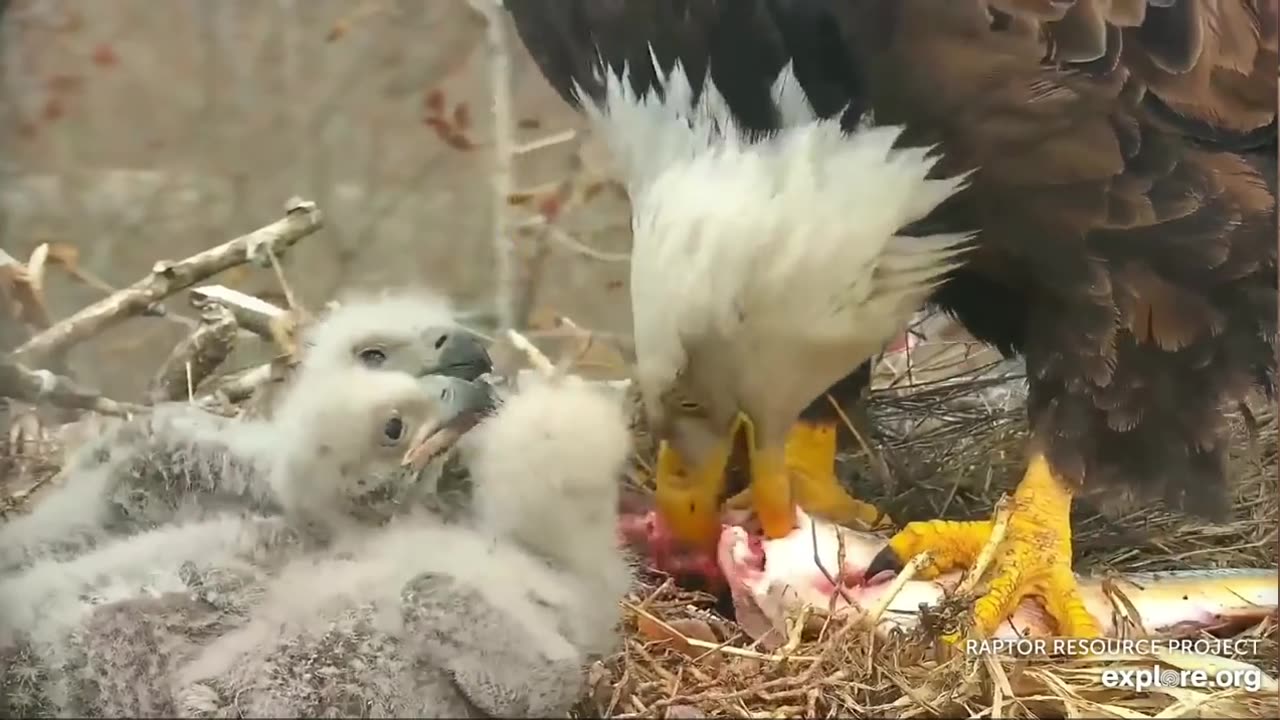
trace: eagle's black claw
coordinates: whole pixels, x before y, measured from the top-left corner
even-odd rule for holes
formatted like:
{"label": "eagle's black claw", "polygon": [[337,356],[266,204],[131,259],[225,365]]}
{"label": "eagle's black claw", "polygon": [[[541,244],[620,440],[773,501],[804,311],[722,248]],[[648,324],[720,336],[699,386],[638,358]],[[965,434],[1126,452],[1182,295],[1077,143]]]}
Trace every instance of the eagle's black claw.
{"label": "eagle's black claw", "polygon": [[869,580],[886,571],[890,571],[895,574],[899,572],[903,569],[903,563],[891,546],[886,545],[872,560],[868,566],[865,573],[865,578]]}

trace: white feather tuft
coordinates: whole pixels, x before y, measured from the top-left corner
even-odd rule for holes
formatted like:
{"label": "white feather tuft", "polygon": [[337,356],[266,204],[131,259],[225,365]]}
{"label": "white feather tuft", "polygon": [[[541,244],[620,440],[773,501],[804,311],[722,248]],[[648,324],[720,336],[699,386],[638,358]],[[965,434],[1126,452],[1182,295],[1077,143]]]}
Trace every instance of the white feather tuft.
{"label": "white feather tuft", "polygon": [[795,411],[898,333],[944,275],[959,265],[969,235],[901,236],[901,228],[922,218],[965,185],[965,177],[928,178],[937,159],[930,148],[894,148],[902,127],[863,126],[848,134],[836,119],[818,120],[788,65],[773,83],[773,96],[786,127],[764,138],[744,137],[709,78],[696,105],[680,64],[664,77],[665,93],[634,94],[626,71],[607,75],[601,104],[583,103],[620,164],[633,203],[632,297],[640,384],[647,394],[661,392],[688,363],[694,345],[720,358],[740,406],[767,401],[766,413]]}
{"label": "white feather tuft", "polygon": [[471,432],[467,457],[475,490],[473,500],[478,523],[517,542],[574,573],[604,577],[607,594],[622,594],[629,583],[629,572],[618,544],[616,520],[620,478],[633,446],[621,398],[573,376],[554,379],[532,378],[503,403],[500,410]]}
{"label": "white feather tuft", "polygon": [[779,112],[780,123],[784,127],[790,127],[819,120],[803,89],[794,74],[792,64],[788,63],[779,74],[771,89],[771,96]]}

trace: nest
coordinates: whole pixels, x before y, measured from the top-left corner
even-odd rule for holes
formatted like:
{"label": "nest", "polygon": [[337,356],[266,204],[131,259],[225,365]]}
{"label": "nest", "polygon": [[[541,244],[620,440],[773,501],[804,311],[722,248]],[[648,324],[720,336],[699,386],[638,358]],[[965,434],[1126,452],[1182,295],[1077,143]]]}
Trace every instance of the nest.
{"label": "nest", "polygon": [[[796,636],[787,652],[766,652],[755,648],[744,631],[718,611],[715,597],[678,588],[667,578],[645,573],[625,602],[623,650],[590,668],[589,691],[579,710],[583,717],[983,717],[1277,717],[1280,713],[1275,692],[1175,689],[1136,693],[1104,688],[1101,675],[1108,668],[1153,665],[1147,658],[1061,659],[966,656],[939,642],[927,628],[886,639],[834,619],[816,632]],[[1000,496],[1013,488],[1022,473],[1026,430],[1020,403],[1018,368],[965,352],[960,360],[945,352],[908,372],[881,367],[858,442],[842,459],[854,495],[886,510],[898,523],[941,516],[958,519],[989,517]],[[1236,517],[1226,524],[1207,525],[1147,506],[1127,514],[1102,514],[1078,501],[1074,523],[1078,572],[1118,572],[1217,567],[1275,567],[1277,539],[1276,422],[1274,408],[1259,406],[1230,416],[1238,441],[1232,451]],[[58,468],[66,446],[93,426],[24,434],[30,416],[18,415],[6,422],[12,436],[44,440],[7,445],[0,454],[0,516],[29,504]],[[1243,633],[1259,639],[1257,655],[1240,658],[1275,676],[1280,665],[1274,625],[1269,620]],[[652,465],[641,414],[635,413],[639,469]]]}
{"label": "nest", "polygon": [[[1275,691],[1166,689],[1141,693],[1104,688],[1104,670],[1156,665],[1155,659],[1134,657],[1075,659],[1026,657],[968,656],[941,641],[927,628],[889,638],[834,620],[803,636],[786,654],[760,651],[741,628],[718,612],[714,597],[683,591],[662,577],[644,577],[626,604],[626,644],[621,653],[592,668],[592,694],[583,704],[582,715],[613,717],[1123,717],[1278,717]],[[1016,485],[1024,469],[1026,425],[1019,397],[1024,391],[1019,367],[967,349],[939,354],[910,374],[880,369],[868,401],[869,441],[842,457],[854,496],[876,504],[899,523],[938,517],[965,519],[990,517],[997,500]],[[1276,422],[1274,408],[1257,403],[1229,417],[1237,440],[1231,455],[1236,517],[1226,524],[1207,525],[1152,506],[1103,512],[1077,501],[1073,522],[1077,572],[1102,573],[1228,567],[1275,568],[1277,560]],[[1275,677],[1280,666],[1280,647],[1273,617],[1241,634],[1258,640],[1255,655],[1241,658]]]}

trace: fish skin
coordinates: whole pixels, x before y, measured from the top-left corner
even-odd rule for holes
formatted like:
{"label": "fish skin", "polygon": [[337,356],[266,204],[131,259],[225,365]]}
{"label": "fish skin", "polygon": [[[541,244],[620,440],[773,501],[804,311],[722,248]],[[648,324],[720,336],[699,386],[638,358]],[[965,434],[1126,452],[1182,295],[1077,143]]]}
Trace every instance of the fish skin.
{"label": "fish skin", "polygon": [[[760,550],[749,547],[750,534],[740,526],[726,525],[722,530],[717,557],[732,594],[738,622],[749,635],[769,646],[785,638],[785,620],[806,604],[828,611],[850,608],[855,618],[877,606],[890,587],[889,576],[864,578],[866,567],[888,540],[883,537],[834,525],[798,513],[798,528],[785,538],[763,541],[763,565]],[[1118,589],[1137,611],[1147,633],[1157,636],[1176,636],[1248,626],[1277,611],[1280,575],[1273,569],[1220,569],[1130,573],[1108,577],[1084,576],[1079,579],[1085,605],[1098,621],[1105,636],[1119,635],[1106,584]],[[916,628],[921,606],[936,606],[958,583],[962,574],[952,571],[933,580],[909,580],[889,604],[876,627],[882,633]],[[996,633],[996,637],[1044,637],[1052,635],[1052,625],[1039,602],[1028,598]],[[843,539],[845,591],[837,593],[827,575],[834,576]],[[823,569],[815,564],[814,540]]]}

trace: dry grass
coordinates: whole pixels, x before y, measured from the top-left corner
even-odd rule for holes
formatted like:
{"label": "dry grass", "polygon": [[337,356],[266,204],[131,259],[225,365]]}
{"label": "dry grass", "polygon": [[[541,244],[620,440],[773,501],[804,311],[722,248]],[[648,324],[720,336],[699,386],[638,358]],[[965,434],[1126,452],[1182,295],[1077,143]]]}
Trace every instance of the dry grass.
{"label": "dry grass", "polygon": [[[1107,689],[1100,680],[1104,669],[1155,665],[1150,658],[1003,658],[965,655],[938,642],[926,630],[886,639],[832,623],[786,656],[755,651],[745,633],[715,612],[714,598],[679,591],[659,578],[647,578],[629,604],[626,649],[595,669],[596,688],[583,713],[623,717],[1183,717],[1278,717],[1280,710],[1274,686],[1268,691],[1167,689],[1143,694]],[[993,366],[953,358],[938,363],[964,368],[918,368],[918,380],[904,387],[879,387],[871,396],[869,412],[876,432],[869,459],[865,451],[844,459],[857,497],[876,503],[900,523],[943,516],[955,519],[989,517],[1001,494],[1012,489],[1023,471],[1025,423],[1018,403],[1016,377],[992,377]],[[1236,499],[1234,519],[1223,525],[1207,525],[1149,506],[1107,517],[1077,502],[1075,547],[1077,571],[1098,573],[1220,567],[1275,567],[1280,497],[1277,488],[1275,408],[1257,403],[1251,419],[1231,417],[1238,440],[1231,457]],[[1244,633],[1259,640],[1255,657],[1239,657],[1275,677],[1280,664],[1274,621],[1270,620]],[[1182,658],[1178,661],[1189,669],[1202,660]]]}
{"label": "dry grass", "polygon": [[[592,690],[581,708],[584,715],[616,717],[985,717],[1280,717],[1276,692],[1208,691],[1170,688],[1144,694],[1105,689],[1100,681],[1104,668],[1154,664],[1146,658],[1062,659],[968,656],[950,651],[919,629],[915,635],[876,639],[861,630],[832,623],[814,637],[803,637],[787,655],[759,651],[733,622],[717,614],[714,597],[680,590],[660,576],[644,576],[627,604],[624,650],[591,670]],[[870,413],[875,431],[869,443],[872,455],[854,453],[845,460],[856,495],[882,507],[900,522],[939,516],[965,518],[988,516],[1000,495],[1013,487],[1020,475],[1025,428],[1017,402],[1003,402],[1011,392],[983,392],[993,387],[1008,388],[1008,378],[991,378],[968,360],[963,371],[942,370],[922,368],[908,387],[881,387],[871,396]],[[1256,405],[1251,418],[1232,417],[1239,440],[1231,459],[1237,500],[1234,520],[1213,527],[1147,506],[1110,519],[1079,506],[1076,524],[1077,569],[1087,572],[1217,567],[1275,567],[1277,542],[1276,421],[1274,409]],[[43,447],[7,448],[0,455],[0,515],[30,501],[32,489],[57,471],[57,440]],[[1260,639],[1258,656],[1243,658],[1275,677],[1280,661],[1273,623],[1267,622],[1246,632]]]}
{"label": "dry grass", "polygon": [[727,646],[720,650],[653,640],[636,628],[646,613],[667,618],[705,617],[694,609],[701,599],[661,590],[648,596],[644,609],[631,611],[626,650],[596,669],[592,709],[611,717],[1001,717],[1277,717],[1275,689],[1259,693],[1228,690],[1217,693],[1175,688],[1143,695],[1103,688],[1102,671],[1108,667],[1151,666],[1153,661],[1135,657],[1123,659],[1017,659],[938,653],[927,637],[903,637],[875,640],[857,630],[840,637],[837,632],[801,645],[789,657],[744,652],[730,623],[722,623],[730,634]]}

